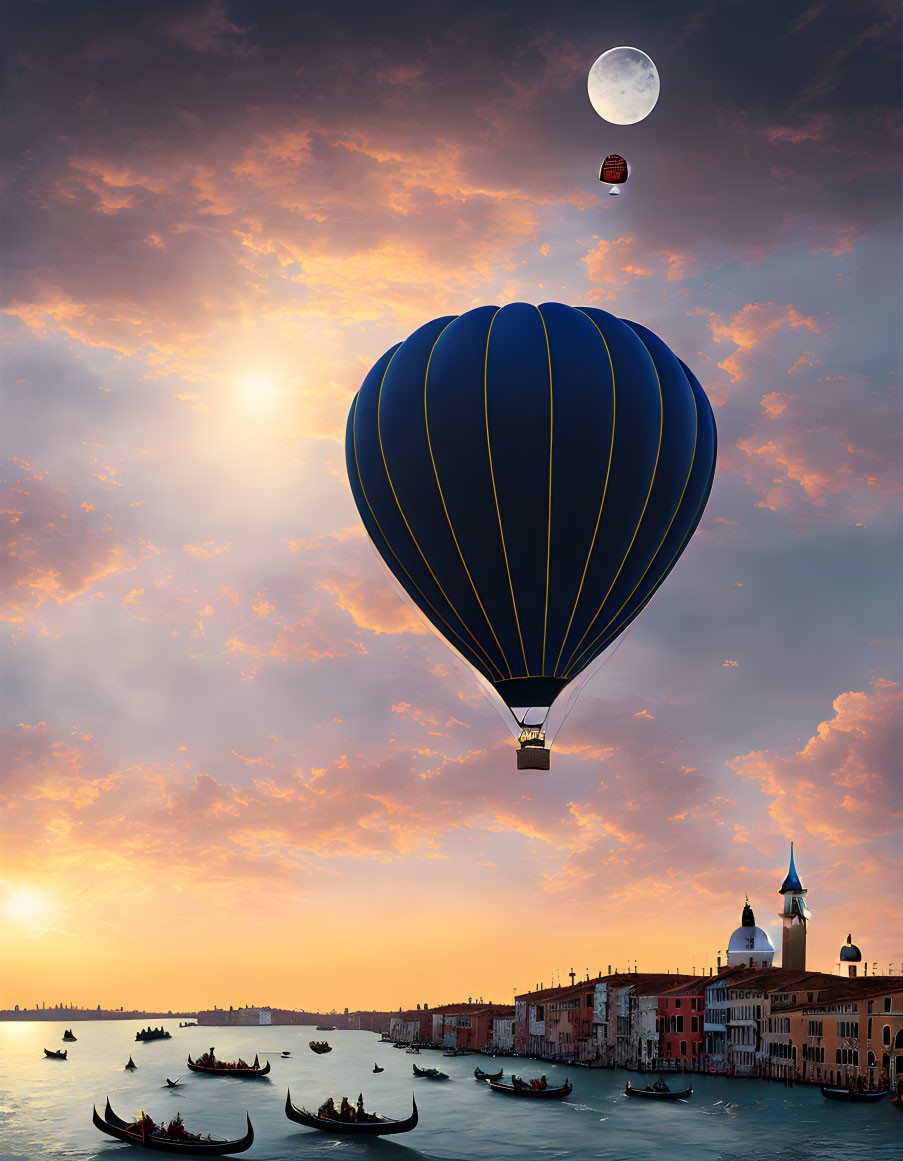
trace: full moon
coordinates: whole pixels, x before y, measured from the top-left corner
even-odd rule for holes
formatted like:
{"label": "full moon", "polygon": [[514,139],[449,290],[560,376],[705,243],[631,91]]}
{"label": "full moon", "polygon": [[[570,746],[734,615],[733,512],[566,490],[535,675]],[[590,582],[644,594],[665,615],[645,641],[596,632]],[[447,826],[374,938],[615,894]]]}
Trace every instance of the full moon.
{"label": "full moon", "polygon": [[633,47],[617,47],[606,51],[594,62],[589,73],[587,85],[590,102],[598,115],[611,123],[623,125],[633,124],[645,118],[653,110],[660,92],[659,74],[654,63],[647,54]]}

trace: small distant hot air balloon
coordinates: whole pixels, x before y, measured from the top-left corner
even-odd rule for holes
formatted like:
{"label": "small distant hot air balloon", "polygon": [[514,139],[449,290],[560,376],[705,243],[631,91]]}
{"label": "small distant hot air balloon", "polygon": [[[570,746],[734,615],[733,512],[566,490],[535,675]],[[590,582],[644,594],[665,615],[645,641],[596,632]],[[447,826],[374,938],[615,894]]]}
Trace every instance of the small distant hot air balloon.
{"label": "small distant hot air balloon", "polygon": [[619,192],[617,186],[624,183],[628,180],[629,172],[626,160],[618,154],[610,154],[605,159],[600,167],[599,180],[612,186],[609,192],[611,196],[617,196]]}
{"label": "small distant hot air balloon", "polygon": [[716,432],[711,406],[695,376],[657,336],[646,328],[593,307],[514,303],[434,319],[388,350],[370,370],[350,410],[346,447],[349,482],[363,524],[388,568],[429,623],[494,692],[519,742],[518,769],[548,769],[551,739],[598,660],[644,609],[688,545],[706,505],[715,470]]}

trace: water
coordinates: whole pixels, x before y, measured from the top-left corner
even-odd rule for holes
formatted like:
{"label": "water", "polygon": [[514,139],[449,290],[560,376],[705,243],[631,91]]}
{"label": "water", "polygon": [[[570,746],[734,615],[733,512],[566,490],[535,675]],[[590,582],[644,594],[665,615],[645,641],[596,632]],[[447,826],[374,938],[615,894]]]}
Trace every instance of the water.
{"label": "water", "polygon": [[[64,1022],[0,1023],[0,1161],[35,1161],[46,1158],[130,1158],[138,1150],[102,1135],[91,1123],[92,1102],[102,1111],[107,1094],[115,1111],[126,1120],[142,1108],[158,1121],[181,1111],[188,1129],[235,1139],[244,1134],[246,1108],[255,1128],[255,1145],[241,1157],[259,1161],[428,1161],[557,1161],[565,1158],[612,1161],[891,1161],[903,1157],[903,1115],[886,1099],[877,1106],[840,1104],[824,1100],[818,1089],[759,1081],[693,1076],[694,1094],[687,1103],[653,1103],[625,1098],[625,1080],[641,1083],[636,1073],[583,1070],[499,1056],[497,1064],[477,1055],[447,1059],[433,1050],[414,1057],[380,1042],[373,1033],[356,1031],[319,1032],[305,1027],[179,1029],[175,1020],[164,1022],[173,1039],[145,1044],[133,1041],[138,1022],[74,1022],[77,1043],[61,1044]],[[354,1100],[362,1090],[368,1109],[395,1118],[408,1116],[414,1091],[421,1118],[416,1130],[401,1137],[345,1140],[292,1124],[283,1114],[287,1087],[296,1105],[318,1106],[328,1094]],[[475,1066],[532,1076],[544,1071],[551,1085],[570,1077],[575,1090],[567,1100],[538,1103],[495,1094],[472,1078]],[[241,1081],[187,1073],[186,1054],[196,1057],[213,1044],[221,1059],[272,1060],[269,1079]],[[413,1062],[448,1072],[449,1082],[412,1079]],[[328,1038],[334,1052],[319,1057],[309,1050],[308,1041]],[[42,1048],[69,1048],[66,1062],[44,1058]],[[184,1087],[173,1092],[161,1087],[166,1077],[184,1077]],[[133,1072],[122,1071],[130,1053],[139,1068]],[[371,1073],[375,1061],[386,1069],[381,1075]]]}

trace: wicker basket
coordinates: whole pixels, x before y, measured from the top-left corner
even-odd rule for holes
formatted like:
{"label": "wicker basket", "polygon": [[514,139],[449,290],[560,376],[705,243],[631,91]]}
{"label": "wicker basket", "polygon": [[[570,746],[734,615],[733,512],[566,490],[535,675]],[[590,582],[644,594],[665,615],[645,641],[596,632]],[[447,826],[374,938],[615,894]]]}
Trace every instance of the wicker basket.
{"label": "wicker basket", "polygon": [[531,745],[520,746],[517,752],[517,770],[550,770],[550,750],[541,746]]}

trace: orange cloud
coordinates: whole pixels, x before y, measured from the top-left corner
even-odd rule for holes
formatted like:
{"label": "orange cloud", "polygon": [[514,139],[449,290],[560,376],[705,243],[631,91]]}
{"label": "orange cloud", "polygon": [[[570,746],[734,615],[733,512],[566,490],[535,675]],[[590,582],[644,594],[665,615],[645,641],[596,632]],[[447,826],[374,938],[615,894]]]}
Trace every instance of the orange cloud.
{"label": "orange cloud", "polygon": [[820,723],[815,733],[798,752],[783,755],[761,750],[734,758],[728,765],[743,779],[756,783],[771,801],[768,810],[778,832],[789,837],[806,833],[835,847],[867,845],[896,829],[902,816],[899,795],[899,764],[903,710],[903,690],[897,683],[875,677],[868,691],[848,691],[833,700],[834,716]]}

